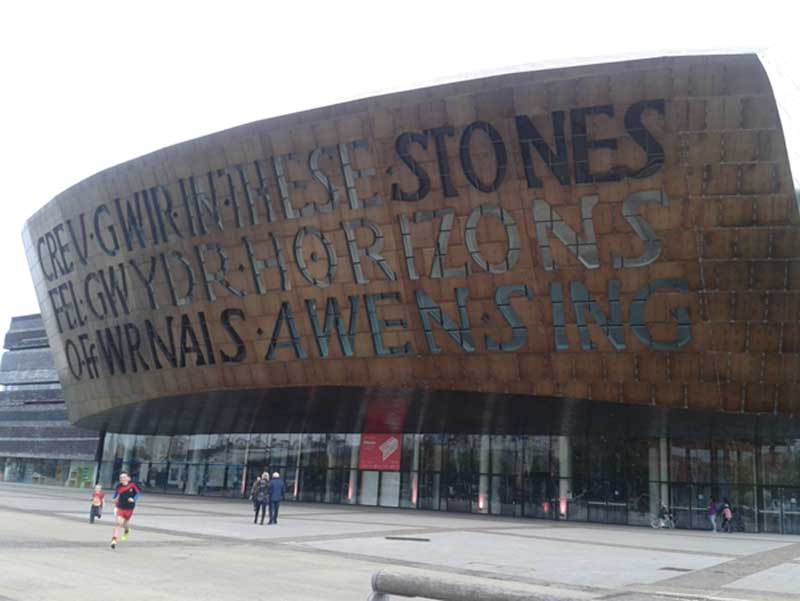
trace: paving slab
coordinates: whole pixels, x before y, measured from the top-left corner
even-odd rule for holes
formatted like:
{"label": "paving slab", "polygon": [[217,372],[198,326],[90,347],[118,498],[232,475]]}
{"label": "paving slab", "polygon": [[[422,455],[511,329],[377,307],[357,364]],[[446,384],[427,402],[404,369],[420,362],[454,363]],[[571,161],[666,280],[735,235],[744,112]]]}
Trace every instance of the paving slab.
{"label": "paving slab", "polygon": [[727,588],[793,594],[800,598],[800,565],[791,563],[785,563],[780,565],[764,570],[733,582],[725,586]]}

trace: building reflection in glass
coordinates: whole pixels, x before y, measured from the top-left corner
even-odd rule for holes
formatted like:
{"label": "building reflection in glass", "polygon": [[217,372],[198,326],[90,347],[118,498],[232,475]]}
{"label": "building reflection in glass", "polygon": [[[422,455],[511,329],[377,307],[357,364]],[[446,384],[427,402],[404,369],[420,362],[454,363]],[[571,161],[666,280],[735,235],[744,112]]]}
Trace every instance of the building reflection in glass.
{"label": "building reflection in glass", "polygon": [[[709,529],[706,511],[710,498],[729,500],[739,516],[742,530],[800,534],[800,438],[775,438],[768,430],[757,436],[728,436],[718,428],[702,439],[695,435],[640,436],[628,426],[609,428],[602,419],[578,432],[563,434],[403,434],[399,470],[359,469],[360,433],[255,434],[152,436],[106,434],[99,469],[99,483],[109,487],[124,468],[146,489],[175,494],[245,497],[254,478],[265,471],[280,471],[285,478],[290,499],[307,502],[394,507],[560,520],[647,525],[662,502],[671,507],[679,528]],[[33,468],[0,458],[0,466],[7,480],[25,480]],[[57,467],[41,466],[38,472],[48,478],[58,477]]]}

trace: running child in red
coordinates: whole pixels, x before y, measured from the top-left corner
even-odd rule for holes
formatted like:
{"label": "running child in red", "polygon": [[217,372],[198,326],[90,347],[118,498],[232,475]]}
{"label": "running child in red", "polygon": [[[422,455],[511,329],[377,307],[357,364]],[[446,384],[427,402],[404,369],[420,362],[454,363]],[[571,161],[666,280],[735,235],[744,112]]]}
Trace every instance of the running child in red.
{"label": "running child in red", "polygon": [[101,519],[102,515],[102,510],[105,505],[105,495],[102,491],[102,486],[96,485],[92,497],[90,512],[90,523],[94,523],[95,518]]}
{"label": "running child in red", "polygon": [[112,549],[116,549],[117,540],[120,527],[124,529],[120,541],[126,541],[130,532],[130,521],[140,492],[137,486],[131,482],[130,475],[126,472],[121,472],[119,478],[119,483],[113,497],[117,508],[115,525],[110,546]]}

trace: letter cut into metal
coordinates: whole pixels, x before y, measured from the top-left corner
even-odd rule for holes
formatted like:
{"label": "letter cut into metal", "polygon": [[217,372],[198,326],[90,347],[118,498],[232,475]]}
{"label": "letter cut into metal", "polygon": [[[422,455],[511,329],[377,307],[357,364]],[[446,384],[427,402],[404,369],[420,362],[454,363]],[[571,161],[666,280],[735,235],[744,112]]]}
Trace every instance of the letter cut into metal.
{"label": "letter cut into metal", "polygon": [[470,273],[469,263],[456,267],[444,267],[445,260],[447,255],[450,236],[455,222],[455,213],[453,209],[442,209],[435,211],[421,211],[414,214],[415,223],[428,222],[441,217],[439,232],[434,250],[434,255],[429,278],[435,279],[448,278],[467,278]]}
{"label": "letter cut into metal", "polygon": [[242,239],[250,265],[252,277],[259,295],[265,294],[267,289],[261,276],[262,272],[269,268],[275,268],[279,270],[281,279],[281,290],[286,291],[291,290],[291,282],[288,275],[288,269],[284,254],[280,243],[274,233],[270,232],[268,235],[272,245],[275,256],[270,258],[260,259],[256,257],[255,250],[253,245],[248,238],[244,237]]}
{"label": "letter cut into metal", "polygon": [[433,321],[442,326],[448,336],[466,352],[475,352],[475,346],[471,330],[467,308],[468,288],[455,288],[456,302],[459,316],[460,326],[442,310],[428,294],[422,290],[416,290],[416,299],[426,339],[430,352],[437,354],[442,352],[442,348],[437,344],[433,331]]}
{"label": "letter cut into metal", "polygon": [[496,342],[490,336],[485,335],[484,340],[487,350],[491,352],[514,352],[523,348],[527,342],[527,329],[523,321],[514,309],[510,302],[511,297],[519,296],[532,300],[534,295],[532,290],[526,285],[515,284],[499,287],[495,294],[495,304],[512,331],[512,337],[510,342]]}
{"label": "letter cut into metal", "polygon": [[[310,226],[306,226],[297,231],[294,242],[294,249],[295,261],[303,277],[311,284],[319,288],[327,288],[334,282],[337,268],[338,261],[335,249],[333,243],[328,236],[317,228]],[[327,257],[328,267],[325,277],[321,279],[315,277],[308,269],[304,252],[304,241],[307,235],[313,236],[319,239],[323,246]],[[313,262],[317,261],[316,253],[312,253],[310,258]]]}
{"label": "letter cut into metal", "polygon": [[[220,245],[216,243],[208,243],[195,246],[196,255],[201,274],[204,287],[209,302],[214,302],[217,297],[211,284],[216,283],[236,297],[241,298],[245,296],[245,292],[233,286],[226,277],[228,270],[229,259],[226,250]],[[216,251],[219,269],[215,271],[209,271],[206,260],[206,251]]]}
{"label": "letter cut into metal", "polygon": [[[385,242],[382,230],[376,223],[365,219],[359,219],[341,223],[346,239],[355,281],[359,284],[365,284],[370,281],[364,274],[360,258],[365,257],[375,262],[389,281],[396,281],[396,276],[390,265],[381,254]],[[361,228],[368,229],[371,233],[373,238],[372,243],[365,248],[359,248],[357,241],[356,231]]]}
{"label": "letter cut into metal", "polygon": [[411,351],[411,346],[409,341],[400,346],[386,346],[382,336],[383,327],[392,328],[407,329],[408,325],[407,321],[401,318],[397,319],[379,319],[377,309],[377,302],[382,301],[392,301],[398,303],[402,302],[399,292],[384,292],[386,293],[368,294],[364,295],[365,305],[373,343],[374,350],[377,356],[401,355],[408,355]]}
{"label": "letter cut into metal", "polygon": [[565,351],[569,349],[569,344],[565,325],[566,321],[565,316],[564,299],[562,285],[558,282],[551,282],[550,287],[551,307],[553,322],[554,344],[556,352]]}
{"label": "letter cut into metal", "polygon": [[[280,311],[275,322],[271,339],[265,358],[268,361],[274,360],[277,349],[284,348],[293,348],[296,358],[302,360],[307,359],[308,355],[302,345],[291,308],[288,302],[284,301],[281,305]],[[282,327],[285,322],[289,331],[290,337],[290,341],[281,341],[281,337]]]}
{"label": "letter cut into metal", "polygon": [[588,291],[583,283],[574,281],[570,283],[570,295],[582,349],[586,351],[596,350],[597,346],[591,341],[586,316],[587,311],[595,321],[613,346],[615,350],[620,351],[626,349],[624,329],[620,299],[620,281],[611,279],[608,283],[608,298],[610,313],[610,318],[608,319],[597,301],[589,295]]}
{"label": "letter cut into metal", "polygon": [[645,320],[645,311],[647,302],[652,294],[659,290],[670,290],[688,294],[689,290],[688,283],[682,280],[674,279],[659,279],[648,284],[637,292],[630,308],[630,324],[635,335],[641,342],[652,350],[665,351],[677,350],[687,345],[691,340],[691,322],[688,308],[684,306],[678,307],[672,312],[672,316],[677,322],[677,337],[671,341],[655,341]]}
{"label": "letter cut into metal", "polygon": [[593,209],[599,200],[596,195],[582,197],[580,203],[582,227],[585,236],[579,236],[546,201],[539,199],[534,199],[534,218],[539,255],[545,271],[557,271],[557,266],[552,258],[547,230],[551,230],[554,236],[588,269],[599,269],[599,253],[592,218]]}
{"label": "letter cut into metal", "polygon": [[188,181],[181,179],[179,181],[182,197],[190,219],[193,214],[197,223],[197,227],[191,222],[192,235],[203,235],[209,233],[209,228],[205,218],[208,217],[220,232],[224,229],[222,217],[220,211],[218,199],[214,182],[214,172],[208,172],[206,176],[207,189],[203,189],[199,183],[200,179],[194,176],[189,176]]}
{"label": "letter cut into metal", "polygon": [[324,214],[330,213],[339,208],[340,196],[339,191],[333,183],[329,175],[323,171],[320,165],[320,160],[323,155],[329,158],[334,158],[336,155],[336,147],[330,146],[315,148],[309,155],[308,163],[310,172],[314,178],[324,188],[328,201],[324,204],[316,204],[316,210]]}
{"label": "letter cut into metal", "polygon": [[[492,203],[486,203],[472,210],[467,220],[465,230],[465,242],[470,256],[480,268],[492,274],[502,274],[512,270],[520,258],[521,245],[520,238],[516,224],[511,214],[504,209]],[[477,227],[481,217],[489,215],[498,218],[502,224],[506,235],[508,249],[505,258],[498,263],[490,264],[480,252],[477,237]]]}
{"label": "letter cut into metal", "polygon": [[287,179],[284,163],[284,159],[292,160],[296,157],[292,154],[278,155],[272,157],[272,161],[273,171],[278,188],[279,194],[285,217],[288,221],[300,218],[301,214],[296,209],[291,202],[289,191],[289,183]]}
{"label": "letter cut into metal", "polygon": [[324,327],[320,326],[317,310],[316,300],[312,298],[305,299],[307,312],[321,358],[329,357],[329,340],[334,327],[339,341],[342,357],[352,357],[354,353],[359,300],[357,296],[349,296],[350,310],[349,323],[346,329],[336,297],[329,297],[326,302]]}
{"label": "letter cut into metal", "polygon": [[418,280],[420,277],[416,267],[414,250],[410,228],[410,221],[407,215],[403,214],[398,214],[398,221],[400,226],[401,238],[407,273],[410,280]]}
{"label": "letter cut into metal", "polygon": [[635,258],[626,258],[615,254],[611,255],[614,269],[627,268],[637,268],[646,266],[652,263],[660,256],[662,247],[661,242],[649,224],[641,214],[640,209],[641,205],[646,203],[657,204],[663,207],[669,207],[668,197],[661,191],[652,190],[634,193],[624,202],[622,210],[623,216],[640,239],[644,242],[645,248],[643,254]]}
{"label": "letter cut into metal", "polygon": [[[354,169],[353,162],[347,144],[339,143],[338,148],[342,174],[345,184],[349,205],[351,209],[355,209],[367,208],[381,205],[382,201],[379,195],[375,194],[364,200],[363,207],[358,195],[356,184],[357,179],[358,180],[377,176],[375,168]],[[369,150],[369,142],[365,139],[352,141],[349,146],[353,151],[358,150]]]}
{"label": "letter cut into metal", "polygon": [[[193,270],[188,260],[179,252],[174,250],[160,255],[161,262],[170,293],[172,304],[177,307],[189,305],[192,302],[195,278]],[[184,295],[180,296],[177,291],[175,278],[174,278],[169,265],[169,258],[177,260],[183,267],[185,273],[186,291]]]}

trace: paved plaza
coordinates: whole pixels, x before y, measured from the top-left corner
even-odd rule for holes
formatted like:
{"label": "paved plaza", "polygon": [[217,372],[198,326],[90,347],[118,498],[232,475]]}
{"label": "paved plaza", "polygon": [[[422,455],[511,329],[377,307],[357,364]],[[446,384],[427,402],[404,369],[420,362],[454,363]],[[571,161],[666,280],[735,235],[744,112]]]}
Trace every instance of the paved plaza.
{"label": "paved plaza", "polygon": [[97,524],[88,524],[89,492],[0,482],[0,601],[69,600],[89,601],[116,596],[120,586],[130,586],[133,595],[150,600],[236,600],[268,597],[276,601],[309,600],[366,601],[372,573],[382,569],[458,582],[481,582],[568,599],[611,599],[629,601],[652,599],[776,600],[797,599],[800,588],[800,537],[752,534],[716,534],[694,531],[658,531],[641,528],[331,505],[283,503],[278,526],[253,525],[249,502],[239,500],[143,494],[135,516],[135,529],[130,539],[112,552],[107,546],[111,533],[111,511]]}

